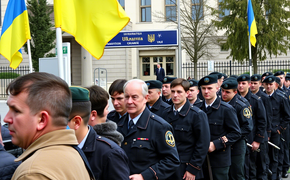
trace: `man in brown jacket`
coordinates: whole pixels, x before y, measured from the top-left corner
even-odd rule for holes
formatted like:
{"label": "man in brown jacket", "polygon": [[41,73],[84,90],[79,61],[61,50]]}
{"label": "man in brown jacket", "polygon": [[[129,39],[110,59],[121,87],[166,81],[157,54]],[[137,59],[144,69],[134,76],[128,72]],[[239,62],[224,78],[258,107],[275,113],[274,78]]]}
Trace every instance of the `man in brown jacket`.
{"label": "man in brown jacket", "polygon": [[13,179],[42,179],[81,180],[86,180],[91,179],[84,162],[78,151],[74,148],[78,143],[73,130],[66,130],[66,126],[68,121],[68,117],[72,106],[71,94],[68,86],[65,81],[53,75],[46,73],[33,73],[19,77],[7,86],[6,92],[9,96],[7,102],[9,110],[4,120],[9,126],[9,130],[12,137],[12,143],[27,150],[15,161],[24,161],[16,170],[12,178]]}

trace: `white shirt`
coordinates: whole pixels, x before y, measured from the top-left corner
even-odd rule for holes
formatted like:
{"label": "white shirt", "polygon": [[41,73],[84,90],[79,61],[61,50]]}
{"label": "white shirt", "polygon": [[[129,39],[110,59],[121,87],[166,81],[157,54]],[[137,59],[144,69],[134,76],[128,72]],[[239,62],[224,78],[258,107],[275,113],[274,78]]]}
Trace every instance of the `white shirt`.
{"label": "white shirt", "polygon": [[217,98],[216,96],[216,98],[211,104],[207,105],[205,101],[205,107],[207,108],[209,105],[211,107]]}
{"label": "white shirt", "polygon": [[134,125],[136,125],[136,124],[140,117],[143,113],[143,112],[139,114],[139,115],[132,119],[132,118],[131,118],[129,114],[128,126],[129,126],[129,122],[132,120],[133,120]]}

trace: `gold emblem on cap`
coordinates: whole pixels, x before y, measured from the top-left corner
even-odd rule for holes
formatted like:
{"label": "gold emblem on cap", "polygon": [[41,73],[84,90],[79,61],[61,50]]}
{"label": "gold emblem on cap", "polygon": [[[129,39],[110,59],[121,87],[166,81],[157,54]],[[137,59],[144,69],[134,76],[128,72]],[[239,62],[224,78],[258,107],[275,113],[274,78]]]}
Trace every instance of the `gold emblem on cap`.
{"label": "gold emblem on cap", "polygon": [[164,78],[163,81],[166,82],[167,80],[167,78]]}
{"label": "gold emblem on cap", "polygon": [[243,75],[242,80],[246,80],[246,77],[244,76]]}
{"label": "gold emblem on cap", "polygon": [[256,76],[253,78],[256,80],[259,78]]}
{"label": "gold emblem on cap", "polygon": [[167,144],[172,147],[175,147],[175,142],[174,137],[171,131],[167,131],[165,134],[165,139]]}
{"label": "gold emblem on cap", "polygon": [[209,81],[209,78],[205,78],[204,81],[206,83],[210,82]]}
{"label": "gold emblem on cap", "polygon": [[150,87],[150,83],[148,81],[147,86]]}
{"label": "gold emblem on cap", "polygon": [[269,81],[272,81],[272,78],[269,78]]}
{"label": "gold emblem on cap", "polygon": [[228,84],[225,84],[224,87],[227,88],[228,88]]}

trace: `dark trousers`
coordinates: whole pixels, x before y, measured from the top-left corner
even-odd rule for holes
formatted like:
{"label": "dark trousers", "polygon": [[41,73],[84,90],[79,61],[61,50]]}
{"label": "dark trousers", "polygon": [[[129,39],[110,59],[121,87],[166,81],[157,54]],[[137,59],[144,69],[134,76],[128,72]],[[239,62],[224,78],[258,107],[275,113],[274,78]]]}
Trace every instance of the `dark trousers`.
{"label": "dark trousers", "polygon": [[214,167],[216,168],[212,168],[213,180],[228,180],[229,178],[228,176],[230,167],[224,167],[220,168]]}
{"label": "dark trousers", "polygon": [[246,149],[245,161],[244,165],[244,169],[245,173],[244,172],[245,178],[245,180],[249,180],[249,168],[250,164],[249,166],[250,162],[250,155],[251,149],[252,148],[248,147]]}
{"label": "dark trousers", "polygon": [[[245,179],[244,172],[245,155],[246,153],[246,144],[244,140],[240,141],[242,142],[238,142],[240,146],[240,150],[239,148],[240,153],[239,155],[232,155],[231,158],[231,164],[229,172],[229,179],[232,180],[243,180]],[[232,154],[233,154],[233,150],[232,149]]]}
{"label": "dark trousers", "polygon": [[289,151],[290,135],[290,131],[289,126],[288,124],[286,131],[283,132],[283,136],[285,140],[284,145],[284,156],[283,161],[282,172],[287,172],[290,166]]}
{"label": "dark trousers", "polygon": [[[269,156],[270,162],[269,167],[272,172],[272,177],[269,179],[276,180],[278,176],[277,172],[278,166],[278,162],[279,150],[275,148],[274,147],[269,145]],[[280,136],[281,138],[280,134],[276,133],[272,133],[271,136],[270,141],[275,144],[275,145],[280,146]]]}
{"label": "dark trousers", "polygon": [[266,159],[267,151],[265,143],[261,143],[259,148],[260,150],[260,152],[255,151],[251,151],[250,155],[249,172],[249,179],[252,180],[267,180],[266,162]]}

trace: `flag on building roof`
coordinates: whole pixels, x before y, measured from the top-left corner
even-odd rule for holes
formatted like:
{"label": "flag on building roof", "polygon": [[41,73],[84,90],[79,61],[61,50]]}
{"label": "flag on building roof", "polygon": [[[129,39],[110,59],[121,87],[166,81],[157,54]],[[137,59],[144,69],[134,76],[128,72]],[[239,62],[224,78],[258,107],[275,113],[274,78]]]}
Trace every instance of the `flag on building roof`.
{"label": "flag on building roof", "polygon": [[0,54],[2,54],[6,59],[10,61],[10,67],[14,69],[16,69],[22,61],[22,59],[23,61],[21,47],[26,43],[28,39],[31,39],[29,23],[28,16],[27,8],[26,7],[25,0],[9,0],[5,14],[3,23],[2,28],[0,40]]}
{"label": "flag on building roof", "polygon": [[54,0],[55,27],[57,28],[60,27],[64,31],[74,36],[76,41],[94,57],[97,59],[101,58],[103,54],[105,45],[123,29],[128,23],[130,19],[126,14],[123,8],[122,8],[117,0]]}
{"label": "flag on building roof", "polygon": [[258,34],[257,29],[256,22],[254,16],[253,8],[252,5],[251,0],[249,0],[248,3],[247,13],[248,15],[248,30],[251,44],[255,47],[256,43],[256,39],[255,35]]}

